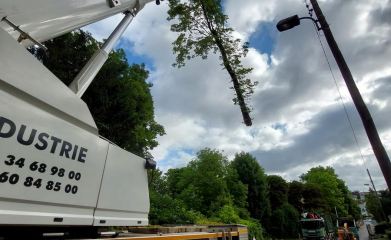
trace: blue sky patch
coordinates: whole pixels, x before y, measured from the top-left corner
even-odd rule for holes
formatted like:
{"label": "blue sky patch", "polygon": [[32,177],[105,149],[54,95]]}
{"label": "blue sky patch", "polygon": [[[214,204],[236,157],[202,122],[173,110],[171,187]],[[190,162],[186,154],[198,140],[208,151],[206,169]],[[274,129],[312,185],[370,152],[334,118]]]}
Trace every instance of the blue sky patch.
{"label": "blue sky patch", "polygon": [[270,61],[270,56],[273,51],[274,50],[275,42],[275,37],[277,33],[275,29],[275,23],[273,22],[269,22],[265,23],[262,23],[258,26],[256,31],[249,37],[249,46],[256,49],[261,53],[267,53],[269,56],[269,60],[267,61]]}
{"label": "blue sky patch", "polygon": [[123,48],[125,52],[126,56],[128,60],[129,65],[132,65],[133,63],[140,64],[145,63],[147,69],[153,71],[155,71],[156,70],[153,63],[152,59],[151,59],[145,55],[140,55],[135,53],[134,50],[134,43],[123,38],[121,38],[121,42],[118,46],[119,48]]}

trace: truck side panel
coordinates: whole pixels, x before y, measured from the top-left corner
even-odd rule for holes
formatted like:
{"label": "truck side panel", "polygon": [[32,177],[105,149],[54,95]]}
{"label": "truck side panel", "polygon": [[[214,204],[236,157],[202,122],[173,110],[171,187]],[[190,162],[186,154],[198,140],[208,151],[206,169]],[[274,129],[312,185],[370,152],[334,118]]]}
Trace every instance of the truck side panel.
{"label": "truck side panel", "polygon": [[148,225],[149,199],[148,183],[147,179],[147,170],[145,170],[145,160],[118,147],[110,145],[105,168],[98,204],[94,216],[94,226],[143,226]]}
{"label": "truck side panel", "polygon": [[[13,225],[93,225],[93,211],[96,206],[106,157],[109,143],[101,139],[92,131],[86,131],[95,127],[88,109],[82,101],[70,93],[64,85],[0,27],[0,64],[7,67],[0,72],[0,224]],[[56,95],[57,99],[41,101],[48,96],[39,96],[46,93],[50,96]],[[75,108],[84,111],[80,114],[67,104],[74,104]],[[88,124],[82,121],[87,118]],[[19,87],[23,82],[27,83],[23,86]]]}

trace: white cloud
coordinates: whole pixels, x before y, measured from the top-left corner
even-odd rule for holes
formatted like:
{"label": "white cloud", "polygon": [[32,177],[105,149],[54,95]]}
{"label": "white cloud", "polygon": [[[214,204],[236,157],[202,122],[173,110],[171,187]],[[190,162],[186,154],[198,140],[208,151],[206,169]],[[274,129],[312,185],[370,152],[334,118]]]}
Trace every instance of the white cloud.
{"label": "white cloud", "polygon": [[[170,31],[170,22],[166,21],[167,4],[163,2],[160,6],[149,4],[138,14],[125,33],[121,45],[136,54],[148,57],[153,63],[150,79],[155,85],[152,89],[157,121],[165,127],[167,135],[157,138],[160,144],[152,153],[164,169],[183,166],[194,156],[185,149],[192,149],[193,153],[205,147],[221,149],[231,159],[237,151],[247,151],[255,155],[268,173],[277,173],[291,181],[310,168],[319,165],[332,165],[352,189],[362,190],[362,184],[368,180],[364,177],[365,170],[337,91],[311,22],[303,21],[300,26],[283,33],[273,32],[275,46],[271,56],[262,54],[252,47],[243,63],[255,70],[248,76],[254,81],[260,81],[251,102],[253,108],[253,126],[249,128],[243,126],[239,106],[234,106],[231,100],[234,96],[228,75],[221,67],[217,56],[211,54],[207,60],[195,59],[188,62],[184,68],[178,69],[172,67],[175,57],[172,53],[172,44],[177,34]],[[391,108],[391,70],[389,66],[391,51],[389,11],[391,13],[391,1],[383,0],[320,1],[321,6],[362,94],[368,105],[387,150],[391,152],[391,123],[389,119]],[[227,0],[225,8],[230,17],[229,24],[240,38],[246,40],[264,23],[272,23],[292,15],[307,16],[307,10],[302,2],[297,0],[247,1]],[[342,77],[323,37],[321,37],[339,86],[364,156],[370,169],[379,173],[379,169],[360,121]],[[117,16],[88,27],[96,38],[106,38],[122,17]],[[378,173],[376,179],[380,189],[386,186]]]}

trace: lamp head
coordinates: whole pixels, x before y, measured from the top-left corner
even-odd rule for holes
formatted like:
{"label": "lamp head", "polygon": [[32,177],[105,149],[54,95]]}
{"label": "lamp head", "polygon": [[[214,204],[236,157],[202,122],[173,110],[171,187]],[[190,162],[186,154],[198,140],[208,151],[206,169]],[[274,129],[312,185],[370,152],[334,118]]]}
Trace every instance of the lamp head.
{"label": "lamp head", "polygon": [[277,28],[280,32],[288,30],[296,26],[300,25],[300,20],[298,16],[299,15],[294,15],[294,16],[286,18],[278,22],[276,26]]}

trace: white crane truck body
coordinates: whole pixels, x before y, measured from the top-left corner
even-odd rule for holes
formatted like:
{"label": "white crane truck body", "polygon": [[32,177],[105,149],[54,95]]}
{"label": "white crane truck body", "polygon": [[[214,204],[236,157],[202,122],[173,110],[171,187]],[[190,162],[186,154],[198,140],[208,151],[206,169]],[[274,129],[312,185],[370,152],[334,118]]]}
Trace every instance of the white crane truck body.
{"label": "white crane truck body", "polygon": [[[21,45],[16,41],[20,34],[2,20],[0,24],[0,226],[148,226],[149,199],[146,160],[124,150],[100,138],[97,127],[86,104],[24,48],[33,44],[30,40],[24,40]],[[105,18],[135,8],[141,9],[150,0],[59,0],[1,0],[0,5],[0,19],[6,18],[39,42],[44,41]]]}

